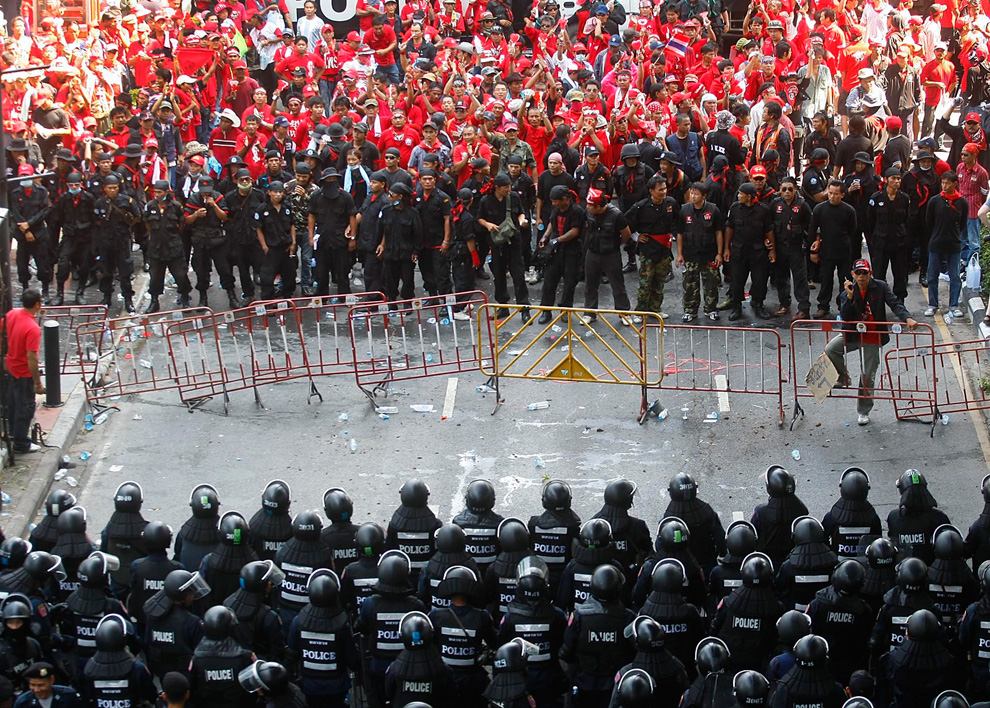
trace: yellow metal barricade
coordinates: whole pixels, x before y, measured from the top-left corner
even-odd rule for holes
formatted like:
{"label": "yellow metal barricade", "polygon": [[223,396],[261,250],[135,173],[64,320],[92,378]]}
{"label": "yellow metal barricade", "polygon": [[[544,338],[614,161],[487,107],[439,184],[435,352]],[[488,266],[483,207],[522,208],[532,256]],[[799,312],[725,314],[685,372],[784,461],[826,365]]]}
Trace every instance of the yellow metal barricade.
{"label": "yellow metal barricade", "polygon": [[[640,420],[647,414],[647,388],[660,386],[664,374],[660,359],[663,349],[663,320],[657,313],[511,305],[491,303],[478,308],[479,342],[491,337],[492,361],[481,361],[480,370],[489,377],[496,394],[496,409],[503,401],[499,387],[500,378],[507,378],[565,382],[590,382],[638,386],[641,390]],[[550,322],[540,325],[537,321],[544,312],[553,313]],[[525,323],[521,315],[527,309],[533,317]],[[498,311],[509,313],[506,317],[495,320]]]}

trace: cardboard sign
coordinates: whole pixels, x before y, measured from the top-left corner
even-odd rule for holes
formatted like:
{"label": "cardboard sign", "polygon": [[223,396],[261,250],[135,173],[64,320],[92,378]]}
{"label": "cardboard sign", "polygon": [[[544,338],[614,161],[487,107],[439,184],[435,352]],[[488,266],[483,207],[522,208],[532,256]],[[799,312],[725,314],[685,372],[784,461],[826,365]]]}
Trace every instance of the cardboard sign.
{"label": "cardboard sign", "polygon": [[831,390],[839,378],[839,374],[831,360],[823,352],[809,370],[805,380],[807,388],[811,391],[816,401],[820,402],[827,398]]}

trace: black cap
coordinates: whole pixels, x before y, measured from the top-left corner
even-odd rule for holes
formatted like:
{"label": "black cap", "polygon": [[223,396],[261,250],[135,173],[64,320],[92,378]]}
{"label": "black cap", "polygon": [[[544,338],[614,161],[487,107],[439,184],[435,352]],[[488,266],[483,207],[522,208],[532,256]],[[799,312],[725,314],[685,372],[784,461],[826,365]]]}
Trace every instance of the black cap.
{"label": "black cap", "polygon": [[249,170],[245,168],[240,168],[235,172],[234,177],[237,181],[246,177],[250,179],[251,175]]}
{"label": "black cap", "polygon": [[285,192],[285,184],[281,181],[277,180],[271,182],[268,186],[268,192],[276,191],[280,191]]}
{"label": "black cap", "polygon": [[153,187],[156,190],[166,191],[166,192],[170,190],[170,183],[166,180],[158,180],[154,182]]}
{"label": "black cap", "polygon": [[328,179],[339,179],[340,175],[334,167],[328,167],[321,172],[320,181],[324,181]]}
{"label": "black cap", "polygon": [[276,158],[281,158],[282,156],[278,150],[272,149],[266,152],[265,157],[266,160]]}
{"label": "black cap", "polygon": [[34,662],[24,671],[23,676],[26,679],[38,679],[54,677],[54,668],[51,663],[43,662]]}
{"label": "black cap", "polygon": [[420,178],[425,177],[430,177],[437,178],[437,173],[433,170],[429,168],[423,168],[419,174]]}
{"label": "black cap", "polygon": [[478,157],[472,160],[470,164],[473,169],[482,169],[490,165],[487,159]]}
{"label": "black cap", "polygon": [[199,183],[202,185],[208,185],[206,184],[212,185],[214,181],[212,177],[207,174],[203,174],[199,179]]}
{"label": "black cap", "polygon": [[369,178],[370,180],[385,183],[387,183],[387,172],[384,170],[379,170],[372,173]]}
{"label": "black cap", "polygon": [[872,163],[872,159],[869,154],[864,151],[861,151],[854,154],[853,161],[859,161],[868,164]]}
{"label": "black cap", "polygon": [[756,186],[751,183],[744,183],[739,187],[738,191],[744,194],[751,196],[756,196],[758,193]]}
{"label": "black cap", "polygon": [[401,155],[400,151],[396,147],[391,147],[386,149],[384,155],[391,155],[400,157]]}
{"label": "black cap", "polygon": [[494,185],[498,187],[511,186],[511,180],[509,176],[504,173],[499,173],[494,179]]}
{"label": "black cap", "polygon": [[410,187],[404,183],[400,182],[395,183],[397,184],[392,185],[389,189],[391,192],[403,196],[408,196],[412,194],[412,191]]}
{"label": "black cap", "polygon": [[507,164],[512,165],[520,165],[520,166],[524,164],[523,158],[518,155],[511,155],[507,160]]}
{"label": "black cap", "polygon": [[295,173],[298,174],[310,175],[312,172],[311,168],[309,164],[304,162],[301,162],[295,166]]}
{"label": "black cap", "polygon": [[71,184],[77,184],[82,182],[82,175],[78,172],[71,172],[67,178],[67,182]]}

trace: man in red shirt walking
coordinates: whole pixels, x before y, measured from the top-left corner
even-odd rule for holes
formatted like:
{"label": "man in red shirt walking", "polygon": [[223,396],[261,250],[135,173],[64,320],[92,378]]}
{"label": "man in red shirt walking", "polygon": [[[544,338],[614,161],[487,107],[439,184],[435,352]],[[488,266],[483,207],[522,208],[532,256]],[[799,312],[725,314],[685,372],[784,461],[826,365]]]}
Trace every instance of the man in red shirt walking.
{"label": "man in red shirt walking", "polygon": [[36,319],[42,308],[42,296],[36,289],[25,289],[22,294],[22,307],[8,312],[3,322],[8,351],[4,363],[8,378],[7,386],[8,424],[12,432],[15,453],[37,452],[41,449],[39,445],[32,443],[29,432],[36,405],[35,394],[45,394],[45,388],[41,380],[38,362],[40,346],[40,328]]}
{"label": "man in red shirt walking", "polygon": [[364,40],[375,53],[375,61],[378,66],[378,70],[388,75],[393,84],[399,84],[399,73],[394,54],[397,44],[397,39],[394,29],[386,23],[384,15],[378,15],[372,21],[372,28],[364,33]]}

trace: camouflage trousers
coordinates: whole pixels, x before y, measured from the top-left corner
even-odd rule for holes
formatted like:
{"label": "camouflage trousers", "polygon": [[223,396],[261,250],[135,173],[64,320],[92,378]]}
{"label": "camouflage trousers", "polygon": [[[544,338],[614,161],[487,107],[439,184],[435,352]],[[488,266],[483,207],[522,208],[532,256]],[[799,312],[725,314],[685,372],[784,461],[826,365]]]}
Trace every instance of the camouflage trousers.
{"label": "camouflage trousers", "polygon": [[639,261],[639,281],[637,293],[637,302],[636,309],[639,311],[661,313],[664,297],[664,285],[672,270],[672,258],[668,256],[657,260],[641,257]]}
{"label": "camouflage trousers", "polygon": [[708,313],[716,311],[720,278],[718,269],[712,267],[709,263],[686,261],[683,279],[683,308],[685,313],[698,314],[702,287],[704,291],[704,312]]}

